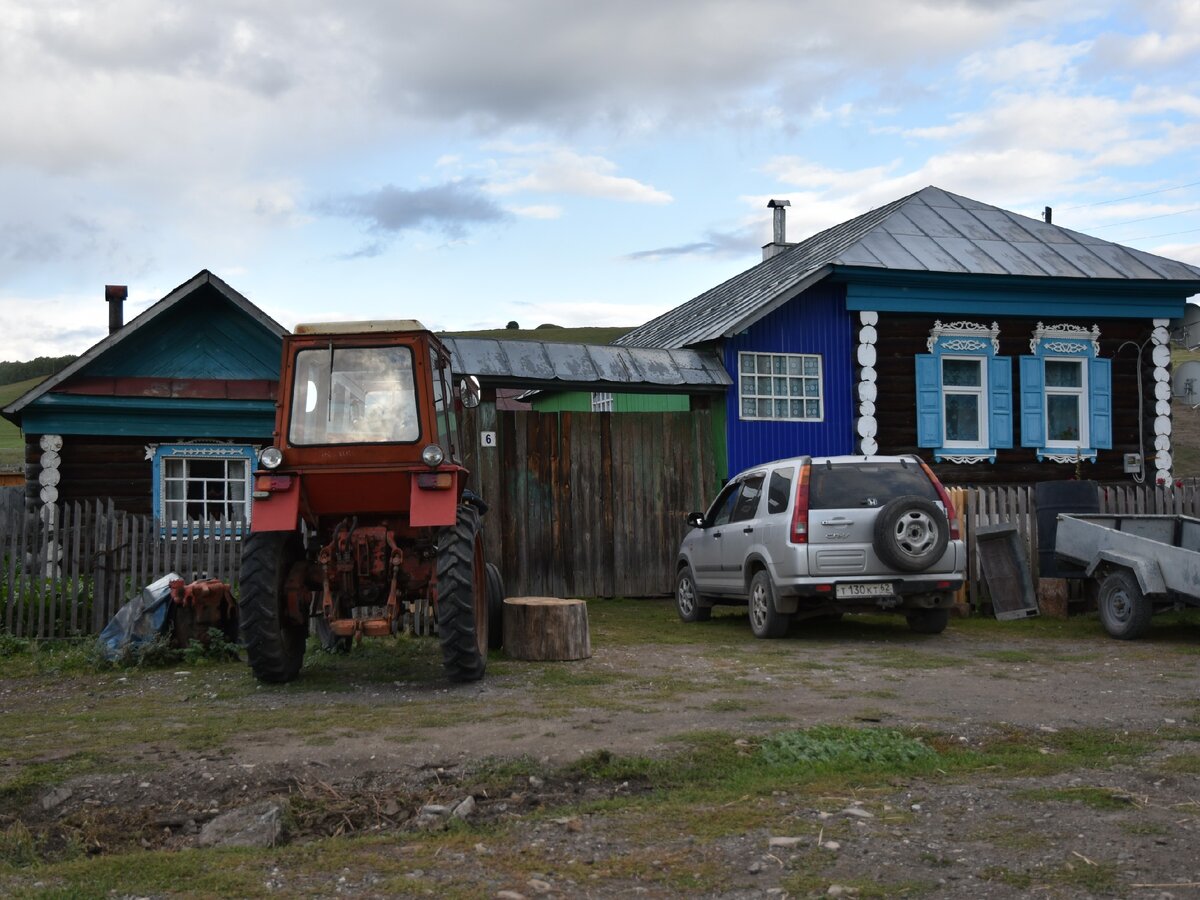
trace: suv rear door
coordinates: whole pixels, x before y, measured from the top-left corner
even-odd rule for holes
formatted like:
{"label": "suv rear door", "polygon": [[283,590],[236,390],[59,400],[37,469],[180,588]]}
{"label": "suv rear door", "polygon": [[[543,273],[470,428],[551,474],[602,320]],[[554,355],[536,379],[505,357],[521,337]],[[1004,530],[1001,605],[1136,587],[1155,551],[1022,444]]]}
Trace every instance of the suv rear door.
{"label": "suv rear door", "polygon": [[[874,461],[854,460],[838,463],[814,459],[810,472],[809,495],[809,571],[811,575],[828,577],[883,576],[900,574],[878,558],[873,546],[874,528],[880,509],[892,500],[902,496],[919,496],[941,506],[938,492],[916,461]],[[953,569],[953,553],[948,566],[936,564],[927,571],[934,572]]]}

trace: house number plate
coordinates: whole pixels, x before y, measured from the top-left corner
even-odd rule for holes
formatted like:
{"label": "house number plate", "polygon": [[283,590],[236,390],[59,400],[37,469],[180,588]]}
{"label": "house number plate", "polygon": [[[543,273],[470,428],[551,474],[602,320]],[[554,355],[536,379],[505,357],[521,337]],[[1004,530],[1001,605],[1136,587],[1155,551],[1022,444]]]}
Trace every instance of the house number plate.
{"label": "house number plate", "polygon": [[836,585],[836,596],[840,599],[864,597],[894,596],[894,589],[892,583],[850,583]]}
{"label": "house number plate", "polygon": [[496,432],[492,431],[481,431],[481,447],[496,447]]}

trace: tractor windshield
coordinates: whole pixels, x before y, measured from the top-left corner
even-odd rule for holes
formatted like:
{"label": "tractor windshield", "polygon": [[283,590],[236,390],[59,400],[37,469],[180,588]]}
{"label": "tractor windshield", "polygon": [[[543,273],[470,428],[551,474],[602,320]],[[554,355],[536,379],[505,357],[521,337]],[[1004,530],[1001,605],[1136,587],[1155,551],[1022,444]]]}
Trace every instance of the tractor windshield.
{"label": "tractor windshield", "polygon": [[344,444],[415,442],[420,436],[412,351],[404,346],[339,348],[332,345],[322,348],[301,350],[296,357],[288,439],[292,446]]}

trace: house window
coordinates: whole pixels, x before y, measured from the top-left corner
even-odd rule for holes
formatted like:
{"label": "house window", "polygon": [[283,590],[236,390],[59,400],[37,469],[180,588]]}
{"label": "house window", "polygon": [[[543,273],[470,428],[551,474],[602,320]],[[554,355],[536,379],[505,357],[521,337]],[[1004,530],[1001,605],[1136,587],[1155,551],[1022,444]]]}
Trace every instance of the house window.
{"label": "house window", "polygon": [[613,412],[613,394],[610,392],[593,392],[591,395],[591,408],[592,412],[610,413]]}
{"label": "house window", "polygon": [[739,353],[739,378],[740,418],[752,420],[805,421],[823,421],[822,363],[820,355],[747,353]]}
{"label": "house window", "polygon": [[251,507],[251,482],[257,449],[252,446],[184,444],[180,445],[161,445],[151,448],[153,456],[154,506],[161,528],[175,530],[183,521],[212,521],[249,522]]}
{"label": "house window", "polygon": [[1045,326],[1039,323],[1030,344],[1033,355],[1021,357],[1021,401],[1022,445],[1036,449],[1038,459],[1066,463],[1086,459],[1095,460],[1098,450],[1111,448],[1111,360],[1098,358],[1100,329],[1068,325]]}
{"label": "house window", "polygon": [[966,358],[951,357],[941,359],[943,397],[943,446],[950,448],[966,448],[981,449],[987,447],[987,426],[985,417],[988,406],[984,357]]}
{"label": "house window", "polygon": [[935,460],[968,464],[985,460],[994,463],[997,450],[1012,447],[1012,358],[998,356],[999,328],[965,321],[944,325],[937,320],[927,342],[930,353],[916,356],[918,446],[933,448]]}
{"label": "house window", "polygon": [[1045,370],[1045,391],[1046,447],[1077,447],[1089,444],[1086,417],[1087,406],[1085,388],[1086,376],[1082,360],[1047,358],[1044,362]]}

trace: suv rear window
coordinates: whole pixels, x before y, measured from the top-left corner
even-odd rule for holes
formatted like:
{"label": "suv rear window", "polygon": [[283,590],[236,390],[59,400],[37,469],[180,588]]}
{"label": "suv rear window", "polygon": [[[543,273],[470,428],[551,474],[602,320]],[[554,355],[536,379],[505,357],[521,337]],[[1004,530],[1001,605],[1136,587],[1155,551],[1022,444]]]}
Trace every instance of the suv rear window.
{"label": "suv rear window", "polygon": [[880,507],[899,496],[913,495],[936,502],[940,499],[935,487],[916,463],[855,463],[851,465],[831,465],[813,463],[810,473],[809,509],[841,509],[863,507]]}

